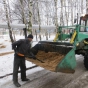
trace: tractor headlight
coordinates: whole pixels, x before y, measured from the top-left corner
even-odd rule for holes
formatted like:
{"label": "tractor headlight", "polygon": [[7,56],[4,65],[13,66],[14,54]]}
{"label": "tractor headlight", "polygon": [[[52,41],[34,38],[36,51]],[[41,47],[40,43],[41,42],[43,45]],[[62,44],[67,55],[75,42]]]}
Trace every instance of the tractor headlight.
{"label": "tractor headlight", "polygon": [[77,43],[76,46],[79,46],[79,43]]}

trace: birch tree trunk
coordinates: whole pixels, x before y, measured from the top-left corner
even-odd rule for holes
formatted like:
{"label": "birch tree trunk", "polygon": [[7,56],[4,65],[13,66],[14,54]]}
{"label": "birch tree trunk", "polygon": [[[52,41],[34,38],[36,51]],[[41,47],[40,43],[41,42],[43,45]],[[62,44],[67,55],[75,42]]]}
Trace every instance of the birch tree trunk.
{"label": "birch tree trunk", "polygon": [[3,0],[4,7],[6,14],[7,23],[9,31],[9,36],[11,40],[12,44],[14,41],[12,35],[12,29],[11,31],[10,21],[9,17],[8,10],[6,2],[6,0]]}
{"label": "birch tree trunk", "polygon": [[83,15],[83,0],[81,0],[81,12]]}
{"label": "birch tree trunk", "polygon": [[32,11],[32,7],[33,1],[31,0],[29,0],[29,6],[28,4],[29,10],[29,18],[28,27],[28,31],[31,32],[32,35],[32,14],[33,16]]}
{"label": "birch tree trunk", "polygon": [[55,8],[55,21],[56,31],[57,33],[58,27],[58,22],[57,11],[57,1],[59,0],[54,0]]}
{"label": "birch tree trunk", "polygon": [[88,14],[88,0],[86,0],[86,14]]}
{"label": "birch tree trunk", "polygon": [[20,0],[22,13],[21,12],[22,18],[22,20],[25,25],[26,25],[27,22],[25,17],[24,10],[23,0]]}
{"label": "birch tree trunk", "polygon": [[38,41],[37,38],[37,32],[35,28],[36,40],[37,41]]}
{"label": "birch tree trunk", "polygon": [[[46,10],[46,15],[47,21],[47,25],[49,25],[49,16],[48,11],[49,13],[49,7],[48,9],[49,2],[47,1],[45,2]],[[48,40],[48,34],[46,29],[45,32],[46,40]]]}
{"label": "birch tree trunk", "polygon": [[68,25],[68,20],[67,9],[66,4],[67,6],[66,1],[67,0],[64,0],[65,11],[66,23],[67,27]]}
{"label": "birch tree trunk", "polygon": [[[11,16],[11,12],[10,7],[9,0],[8,1],[8,7],[9,17],[10,23],[12,23]],[[12,28],[13,37],[14,41],[16,41],[15,34]]]}
{"label": "birch tree trunk", "polygon": [[38,17],[39,29],[39,37],[41,41],[41,33],[40,35],[41,31],[41,25],[40,27],[41,24],[39,11],[39,4],[38,0],[37,1],[37,7]]}
{"label": "birch tree trunk", "polygon": [[70,0],[71,12],[71,23],[73,26],[73,0]]}
{"label": "birch tree trunk", "polygon": [[60,0],[61,4],[61,11],[60,20],[60,24],[61,26],[64,25],[63,16],[63,0]]}
{"label": "birch tree trunk", "polygon": [[[27,29],[27,21],[24,13],[25,11],[24,12],[24,7],[23,0],[20,0],[21,8],[22,21],[23,24],[25,24],[25,28]],[[24,34],[26,39],[27,35]],[[20,32],[20,36],[21,34],[23,30]]]}

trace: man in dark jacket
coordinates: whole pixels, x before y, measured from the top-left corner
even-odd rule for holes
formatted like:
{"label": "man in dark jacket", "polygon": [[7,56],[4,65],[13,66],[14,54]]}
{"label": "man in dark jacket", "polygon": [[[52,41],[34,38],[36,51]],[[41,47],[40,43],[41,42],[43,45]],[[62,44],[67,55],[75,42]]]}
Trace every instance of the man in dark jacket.
{"label": "man in dark jacket", "polygon": [[[21,39],[17,41],[12,44],[12,50],[13,48],[15,52],[14,57],[14,61],[13,74],[13,82],[15,86],[20,87],[21,86],[18,82],[18,72],[20,66],[21,72],[21,80],[23,81],[27,81],[30,79],[26,78],[26,69],[25,60],[25,56],[29,55],[30,53],[31,44],[29,43],[32,41],[33,37],[33,35],[29,34],[31,35],[27,35],[29,36],[25,39]],[[35,58],[34,57],[34,59],[35,59]]]}

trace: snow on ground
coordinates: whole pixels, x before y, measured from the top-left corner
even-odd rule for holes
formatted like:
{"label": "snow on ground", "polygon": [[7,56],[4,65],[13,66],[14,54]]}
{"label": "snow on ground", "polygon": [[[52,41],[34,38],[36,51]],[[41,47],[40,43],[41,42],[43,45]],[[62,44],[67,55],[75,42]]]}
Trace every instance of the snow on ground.
{"label": "snow on ground", "polygon": [[[14,53],[6,55],[3,56],[0,56],[0,76],[4,76],[5,75],[13,72],[13,65]],[[8,35],[3,35],[1,36],[0,37],[0,45],[3,45],[7,47],[4,48],[0,48],[0,53],[12,51],[11,43]],[[6,83],[7,81],[7,84],[9,80],[12,80],[12,76],[8,76],[6,77],[5,77],[1,79],[0,80],[0,86]],[[27,74],[31,74],[35,72],[44,69],[40,67],[37,68],[33,69],[27,71]],[[26,66],[27,68],[36,65],[28,61],[26,61]],[[36,37],[34,37],[32,44],[33,47],[36,43],[37,45],[37,43],[39,40],[39,38],[37,42],[36,40]],[[16,40],[24,38],[24,36],[18,36],[17,34],[16,39]],[[50,37],[49,40],[52,40],[54,37],[54,35]],[[42,36],[42,40],[46,40],[45,37]]]}

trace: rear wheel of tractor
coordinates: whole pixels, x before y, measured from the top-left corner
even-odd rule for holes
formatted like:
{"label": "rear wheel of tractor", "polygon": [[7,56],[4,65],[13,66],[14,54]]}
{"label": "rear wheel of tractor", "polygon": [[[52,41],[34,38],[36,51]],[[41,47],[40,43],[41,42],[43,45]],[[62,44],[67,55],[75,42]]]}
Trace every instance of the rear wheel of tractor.
{"label": "rear wheel of tractor", "polygon": [[88,70],[88,56],[84,56],[84,65],[87,70]]}

